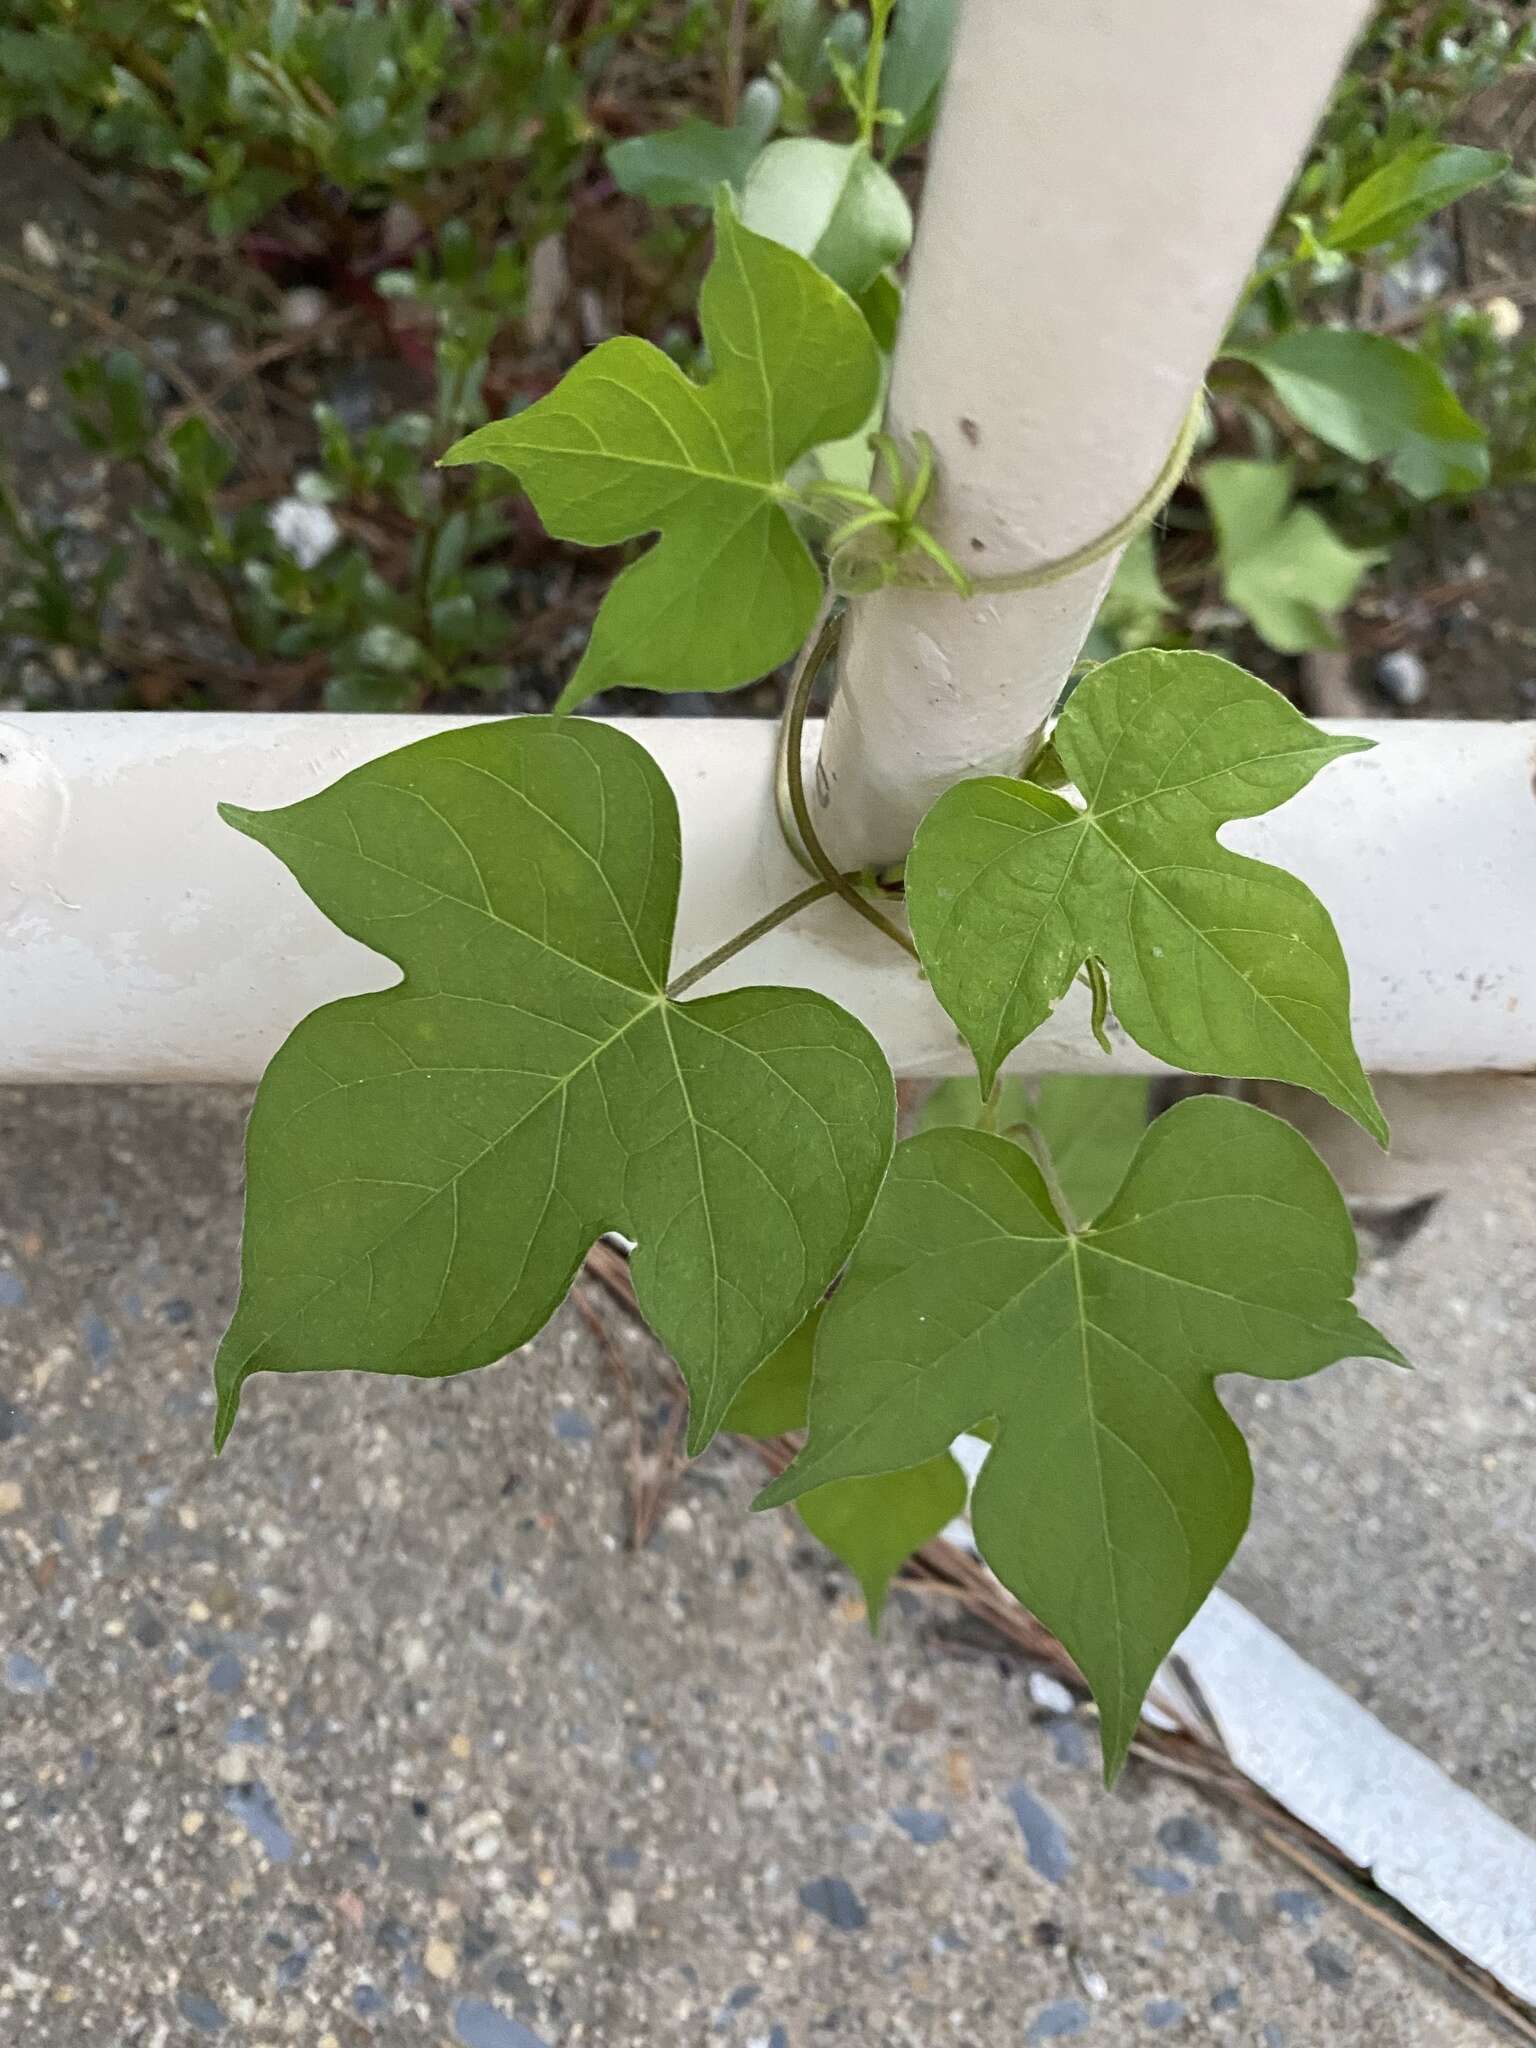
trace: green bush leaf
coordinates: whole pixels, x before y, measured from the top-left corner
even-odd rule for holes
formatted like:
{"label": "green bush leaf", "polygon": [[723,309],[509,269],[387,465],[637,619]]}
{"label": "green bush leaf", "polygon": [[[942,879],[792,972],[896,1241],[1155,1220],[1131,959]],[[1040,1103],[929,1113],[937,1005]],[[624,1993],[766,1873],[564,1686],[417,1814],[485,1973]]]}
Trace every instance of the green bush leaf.
{"label": "green bush leaf", "polygon": [[1420,500],[1474,490],[1489,482],[1490,467],[1487,434],[1462,406],[1438,367],[1424,354],[1382,335],[1315,327],[1281,335],[1256,348],[1226,351],[1259,370],[1300,425],[1329,445],[1362,462],[1384,461],[1389,476]]}
{"label": "green bush leaf", "polygon": [[880,91],[881,106],[901,116],[903,125],[894,136],[893,153],[919,139],[946,75],[950,60],[957,15],[957,0],[898,0],[881,70]]}
{"label": "green bush leaf", "polygon": [[701,119],[691,119],[676,129],[629,138],[610,147],[603,158],[619,189],[657,206],[712,205],[722,183],[739,191],[753,162],[774,130],[780,111],[780,93],[770,81],[758,79],[746,87],[735,124],[728,129]]}
{"label": "green bush leaf", "polygon": [[1424,137],[1366,178],[1347,196],[1323,237],[1325,246],[1344,253],[1357,253],[1390,240],[1459,198],[1498,177],[1509,168],[1510,159],[1504,155],[1467,146],[1442,144]]}
{"label": "green bush leaf", "polygon": [[1175,1107],[1149,1129],[1121,1193],[1090,1229],[1069,1232],[1030,1156],[998,1136],[937,1130],[901,1145],[872,1220],[819,1332],[807,1449],[756,1504],[775,1507],[824,1485],[912,1466],[989,1416],[1000,1426],[972,1498],[977,1546],[1000,1579],[1072,1652],[1099,1700],[1107,1777],[1122,1764],[1155,1669],[1230,1560],[1250,1516],[1251,1472],[1245,1443],[1215,1395],[1214,1379],[1235,1370],[1274,1380],[1297,1379],[1351,1354],[1401,1362],[1391,1345],[1351,1307],[1356,1245],[1343,1201],[1321,1162],[1291,1126],[1230,1098],[1198,1097]]}
{"label": "green bush leaf", "polygon": [[1325,764],[1371,743],[1323,734],[1259,679],[1210,654],[1147,651],[1126,654],[1088,673],[1069,699],[1053,734],[1056,751],[1084,800],[1083,808],[1025,781],[996,777],[966,781],[941,797],[919,829],[905,875],[913,935],[937,996],[969,1042],[986,1088],[1006,1055],[1044,1021],[1090,955],[1107,969],[1117,1020],[1133,1040],[1157,1057],[1196,1072],[1291,1081],[1315,1090],[1385,1142],[1386,1128],[1350,1038],[1348,970],[1328,913],[1297,877],[1222,848],[1215,835],[1221,823],[1265,813],[1300,791]]}
{"label": "green bush leaf", "polygon": [[[997,1084],[999,1098],[993,1127],[1007,1136],[1021,1132],[1042,1144],[1049,1155],[1058,1186],[1074,1218],[1092,1217],[1110,1201],[1122,1182],[1148,1127],[1149,1083],[1134,1076],[1057,1075],[1029,1081],[1019,1077],[1002,1077]],[[984,1099],[974,1078],[942,1082],[925,1103],[917,1126],[922,1131],[949,1127],[984,1128]]]}
{"label": "green bush leaf", "polygon": [[435,1377],[489,1364],[525,1342],[553,1313],[595,1237],[613,1228],[639,1240],[632,1268],[638,1299],[690,1385],[692,1448],[709,1441],[740,1385],[813,1308],[856,1239],[890,1154],[895,1091],[883,1057],[863,1026],[822,996],[757,987],[678,1004],[665,996],[680,873],[679,825],[671,790],[646,752],[620,731],[564,718],[532,717],[435,735],[352,772],[317,796],[269,813],[225,808],[228,821],[278,855],[336,925],[404,969],[396,987],[329,1005],[302,1021],[266,1071],[249,1128],[247,1212],[240,1303],[217,1358],[218,1441],[228,1436],[245,1378],[257,1371],[357,1369]]}
{"label": "green bush leaf", "polygon": [[881,274],[858,298],[859,307],[882,354],[889,355],[894,349],[903,308],[903,291],[898,280],[887,271]]}
{"label": "green bush leaf", "polygon": [[1162,585],[1158,572],[1156,546],[1151,529],[1144,529],[1127,545],[1099,608],[1085,652],[1093,659],[1109,659],[1112,655],[1155,642],[1164,634],[1177,608]]}
{"label": "green bush leaf", "polygon": [[1286,654],[1339,645],[1334,616],[1350,602],[1368,571],[1386,558],[1386,550],[1350,548],[1315,510],[1292,504],[1292,472],[1288,464],[1240,460],[1221,460],[1204,463],[1198,479],[1212,516],[1225,593],[1269,645]]}
{"label": "green bush leaf", "polygon": [[[796,1507],[809,1531],[852,1570],[864,1594],[871,1632],[877,1631],[891,1580],[908,1557],[938,1534],[966,1507],[966,1476],[948,1449],[914,1468],[872,1477],[836,1481],[800,1499]],[[721,1426],[744,1435],[767,1439],[806,1427],[811,1389],[814,1346],[824,1311],[818,1308],[780,1349],[743,1385]]]}
{"label": "green bush leaf", "polygon": [[837,144],[814,138],[784,138],[769,145],[754,162],[745,183],[741,210],[743,225],[805,256],[854,298],[861,298],[888,267],[901,261],[910,247],[913,230],[911,211],[899,187],[863,144]]}
{"label": "green bush leaf", "polygon": [[854,303],[803,257],[743,227],[723,197],[716,214],[716,252],[701,297],[702,327],[716,373],[701,387],[658,349],[632,336],[606,341],[575,365],[551,394],[512,418],[480,428],[447,451],[445,463],[492,462],[519,475],[547,528],[561,539],[599,547],[660,531],[660,542],[620,573],[603,602],[585,653],[559,704],[567,709],[606,687],[621,685],[668,691],[720,691],[754,680],[790,657],[808,632],[822,597],[822,577],[784,509],[786,472],[814,446],[853,433],[870,414],[879,386],[881,357]]}

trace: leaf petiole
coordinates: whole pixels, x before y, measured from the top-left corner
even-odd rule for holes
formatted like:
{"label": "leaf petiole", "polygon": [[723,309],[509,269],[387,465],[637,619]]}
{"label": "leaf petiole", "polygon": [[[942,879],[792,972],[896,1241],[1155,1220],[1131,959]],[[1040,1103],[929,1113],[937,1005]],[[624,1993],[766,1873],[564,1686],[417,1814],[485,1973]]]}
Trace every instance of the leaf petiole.
{"label": "leaf petiole", "polygon": [[766,913],[671,982],[665,991],[669,999],[677,998],[761,938],[802,911],[836,893],[830,882],[820,881]]}
{"label": "leaf petiole", "polygon": [[1113,1055],[1113,1047],[1108,1037],[1105,1027],[1109,1009],[1109,991],[1107,978],[1102,963],[1091,953],[1086,957],[1085,966],[1092,998],[1091,1031],[1102,1051],[1107,1055]]}

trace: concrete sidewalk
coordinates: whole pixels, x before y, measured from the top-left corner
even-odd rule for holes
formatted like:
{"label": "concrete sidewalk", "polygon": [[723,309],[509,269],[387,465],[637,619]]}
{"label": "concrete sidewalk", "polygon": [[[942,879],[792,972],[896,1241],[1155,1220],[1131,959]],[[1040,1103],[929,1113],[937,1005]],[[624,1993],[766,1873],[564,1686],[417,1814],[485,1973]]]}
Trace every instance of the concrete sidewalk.
{"label": "concrete sidewalk", "polygon": [[[45,2048],[83,2043],[545,2048],[737,2048],[1206,2040],[1282,2048],[1460,2048],[1500,2036],[1187,1792],[1134,1766],[1112,1796],[1098,1786],[1091,1727],[1034,1705],[1023,1672],[974,1647],[943,1613],[898,1595],[882,1642],[871,1645],[845,1578],[790,1521],[748,1517],[755,1461],[721,1445],[688,1474],[648,1551],[625,1551],[627,1421],[611,1372],[572,1313],[508,1367],[449,1383],[259,1379],[225,1460],[210,1459],[208,1361],[232,1297],[238,1232],[240,1100],[204,1091],[0,1093],[0,2039]],[[1244,1390],[1240,1403],[1263,1478],[1260,1518],[1230,1587],[1514,1821],[1536,1817],[1529,1344],[1536,1256],[1529,1183],[1446,1212],[1370,1281],[1368,1308],[1422,1364],[1414,1378],[1353,1365],[1307,1387]]]}

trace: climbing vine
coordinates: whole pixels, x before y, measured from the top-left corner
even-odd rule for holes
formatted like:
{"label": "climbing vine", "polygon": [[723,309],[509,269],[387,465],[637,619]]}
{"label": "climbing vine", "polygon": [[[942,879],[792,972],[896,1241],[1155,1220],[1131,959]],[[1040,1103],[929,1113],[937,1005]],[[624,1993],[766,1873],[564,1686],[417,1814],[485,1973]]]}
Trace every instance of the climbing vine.
{"label": "climbing vine", "polygon": [[[1322,735],[1264,683],[1207,654],[1132,652],[1087,671],[1048,736],[1019,734],[1024,774],[967,781],[942,797],[920,829],[904,874],[906,923],[892,906],[893,878],[838,874],[817,841],[798,766],[810,651],[791,705],[784,820],[817,880],[698,963],[672,958],[682,850],[674,795],[647,751],[621,731],[567,714],[604,687],[726,691],[768,674],[809,641],[825,655],[836,593],[891,580],[970,587],[921,522],[933,457],[874,436],[893,299],[888,197],[860,211],[844,184],[836,262],[864,305],[821,263],[748,225],[726,186],[700,309],[708,372],[696,380],[643,340],[603,342],[543,400],[462,440],[445,459],[512,470],[552,533],[597,547],[657,536],[617,577],[556,714],[481,725],[411,743],[286,809],[223,815],[278,857],[332,922],[400,967],[395,987],[333,1003],[301,1022],[266,1072],[251,1119],[242,1291],[216,1366],[221,1447],[254,1373],[349,1369],[439,1377],[490,1364],[526,1342],[554,1313],[599,1234],[628,1236],[637,1300],[687,1380],[692,1454],[723,1428],[764,1435],[806,1429],[805,1447],[757,1505],[789,1503],[857,1570],[874,1619],[898,1563],[963,1508],[966,1484],[949,1446],[967,1432],[991,1444],[971,1507],[982,1556],[1074,1655],[1099,1701],[1107,1774],[1119,1769],[1156,1667],[1230,1559],[1250,1512],[1248,1451],[1214,1391],[1223,1372],[1295,1379],[1347,1356],[1397,1354],[1352,1308],[1355,1242],[1339,1191],[1295,1130],[1239,1100],[1202,1096],[1135,1130],[1110,1177],[1070,1172],[1048,1117],[1018,1114],[998,1070],[1081,976],[1094,992],[1094,1024],[1192,1072],[1290,1081],[1321,1093],[1385,1143],[1386,1129],[1350,1037],[1348,971],[1326,909],[1297,878],[1224,849],[1218,827],[1274,808],[1367,743]],[[981,1086],[898,1146],[893,1076],[869,1031],[826,997],[791,987],[690,991],[775,925],[835,893],[908,950],[974,1054]],[[855,77],[860,181],[877,188],[878,95]],[[1101,551],[1147,523],[1188,455],[1193,423],[1156,486]]]}

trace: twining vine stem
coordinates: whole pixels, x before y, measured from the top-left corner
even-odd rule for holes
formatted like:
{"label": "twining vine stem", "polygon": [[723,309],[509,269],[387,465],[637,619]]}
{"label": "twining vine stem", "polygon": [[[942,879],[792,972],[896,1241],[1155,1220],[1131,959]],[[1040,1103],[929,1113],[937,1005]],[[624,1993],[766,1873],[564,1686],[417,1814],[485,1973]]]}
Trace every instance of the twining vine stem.
{"label": "twining vine stem", "polygon": [[781,825],[792,851],[848,906],[917,962],[919,956],[912,939],[863,895],[853,878],[838,870],[816,832],[804,785],[803,752],[804,728],[812,691],[839,638],[840,621],[832,615],[833,597],[824,600],[818,623],[797,665],[781,728],[777,767],[777,793]]}

